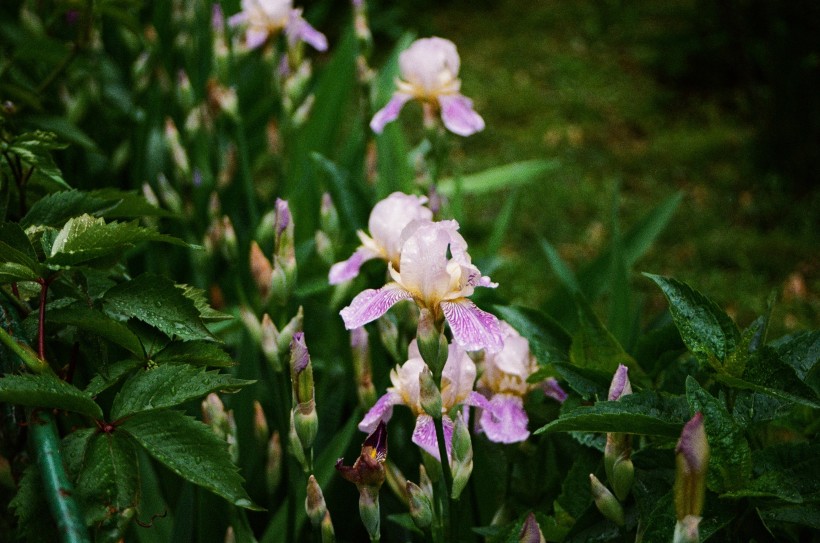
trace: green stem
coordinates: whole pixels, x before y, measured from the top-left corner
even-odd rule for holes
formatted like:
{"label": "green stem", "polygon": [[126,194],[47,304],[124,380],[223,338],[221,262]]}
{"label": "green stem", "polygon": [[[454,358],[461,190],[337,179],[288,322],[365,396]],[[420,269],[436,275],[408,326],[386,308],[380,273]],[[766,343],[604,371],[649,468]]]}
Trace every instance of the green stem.
{"label": "green stem", "polygon": [[45,373],[50,373],[51,369],[45,361],[39,358],[31,348],[24,344],[17,342],[4,328],[0,327],[0,341],[22,360],[27,367],[33,372],[38,374]]}
{"label": "green stem", "polygon": [[88,534],[83,520],[83,516],[78,505],[73,496],[73,488],[64,470],[63,463],[59,449],[59,439],[53,417],[50,413],[43,411],[37,411],[30,419],[31,436],[42,478],[46,497],[51,512],[57,523],[58,529],[64,543],[80,543],[89,542]]}

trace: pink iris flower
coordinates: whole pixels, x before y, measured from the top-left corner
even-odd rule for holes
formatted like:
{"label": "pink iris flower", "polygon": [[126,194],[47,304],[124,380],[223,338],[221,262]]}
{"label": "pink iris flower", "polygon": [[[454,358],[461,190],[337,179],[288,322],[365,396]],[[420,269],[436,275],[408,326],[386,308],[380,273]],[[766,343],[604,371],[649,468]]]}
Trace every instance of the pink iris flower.
{"label": "pink iris flower", "polygon": [[400,269],[401,232],[412,220],[431,220],[433,215],[431,210],[424,206],[427,201],[426,197],[395,192],[376,204],[371,212],[368,223],[369,236],[360,230],[357,233],[362,243],[349,259],[334,264],[329,271],[329,284],[338,284],[356,277],[363,263],[372,259],[382,259],[392,264],[395,269]]}
{"label": "pink iris flower", "polygon": [[325,51],[328,46],[326,37],[310,25],[302,16],[302,10],[293,8],[293,0],[241,0],[241,12],[229,18],[229,25],[246,27],[245,42],[247,49],[254,49],[259,47],[267,41],[269,37],[277,35],[281,31],[285,32],[290,47],[301,41],[306,42],[319,51]]}
{"label": "pink iris flower", "polygon": [[481,116],[473,110],[473,101],[459,93],[461,82],[458,78],[460,59],[455,46],[451,41],[436,37],[418,39],[399,55],[400,79],[396,81],[397,89],[386,106],[377,112],[370,123],[370,127],[377,133],[381,133],[386,124],[396,119],[405,103],[412,99],[416,99],[435,108],[440,110],[444,126],[453,133],[463,136],[468,136],[484,129],[485,123]]}
{"label": "pink iris flower", "polygon": [[[416,424],[412,437],[412,441],[435,458],[440,459],[433,418],[424,412],[421,403],[419,377],[422,371],[427,367],[419,352],[415,339],[408,347],[408,361],[391,371],[390,378],[393,384],[368,412],[359,424],[359,430],[369,433],[377,427],[380,421],[390,421],[394,405],[404,405],[410,408],[416,417]],[[487,403],[483,396],[473,391],[473,386],[476,376],[476,366],[467,353],[456,344],[449,344],[448,358],[442,371],[441,381],[442,419],[447,453],[450,454],[454,422],[450,415],[455,416],[453,410],[466,406],[486,407]]]}
{"label": "pink iris flower", "polygon": [[465,240],[457,231],[459,227],[455,220],[435,222],[424,220],[413,220],[404,228],[400,237],[400,266],[398,270],[388,263],[388,268],[393,280],[379,289],[369,289],[360,293],[340,313],[348,330],[362,326],[382,316],[388,309],[401,300],[414,300],[419,307],[429,310],[437,323],[443,318],[449,325],[455,342],[468,351],[480,350],[497,351],[501,349],[503,341],[498,320],[495,316],[478,308],[468,297],[473,294],[475,287],[497,287],[487,276],[482,276],[478,268],[471,263]]}

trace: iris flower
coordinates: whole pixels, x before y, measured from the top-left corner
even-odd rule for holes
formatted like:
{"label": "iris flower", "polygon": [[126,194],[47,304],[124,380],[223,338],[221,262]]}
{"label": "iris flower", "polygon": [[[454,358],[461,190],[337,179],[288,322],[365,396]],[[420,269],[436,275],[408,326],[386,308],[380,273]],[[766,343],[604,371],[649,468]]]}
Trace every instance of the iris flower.
{"label": "iris flower", "polygon": [[302,16],[302,9],[294,8],[292,0],[241,0],[241,12],[230,17],[229,22],[230,26],[242,26],[246,27],[245,42],[248,49],[255,49],[262,45],[272,36],[276,36],[279,32],[284,31],[290,47],[301,41],[306,42],[319,51],[325,51],[328,46],[326,37],[310,25]]}
{"label": "iris flower", "polygon": [[[412,437],[412,441],[435,458],[440,460],[433,418],[425,412],[421,405],[419,376],[427,366],[421,357],[415,339],[408,348],[409,359],[403,364],[391,371],[390,378],[393,384],[368,412],[359,424],[359,430],[370,433],[383,421],[388,421],[392,417],[393,405],[404,405],[410,408],[416,417],[416,424]],[[447,453],[450,454],[454,422],[451,417],[458,408],[465,405],[486,407],[487,403],[483,396],[472,390],[476,375],[476,365],[465,351],[456,344],[449,344],[447,361],[442,371],[441,382],[442,418]]]}
{"label": "iris flower", "polygon": [[372,259],[381,259],[389,261],[397,270],[400,266],[401,232],[412,220],[432,220],[432,211],[423,205],[428,201],[426,197],[395,192],[373,206],[368,223],[369,236],[359,229],[357,233],[362,243],[349,259],[335,264],[331,267],[329,274],[329,284],[338,284],[356,277],[363,263]]}
{"label": "iris flower", "polygon": [[455,342],[468,351],[480,350],[499,351],[503,342],[497,317],[480,309],[468,298],[474,291],[475,287],[497,287],[487,276],[482,276],[478,268],[471,263],[465,240],[457,231],[459,227],[455,220],[435,222],[415,219],[404,228],[400,237],[400,266],[398,270],[388,263],[388,269],[393,280],[379,289],[369,289],[360,293],[340,313],[348,330],[360,327],[382,316],[388,309],[401,300],[414,300],[417,305],[430,311],[436,323],[445,319],[449,325]]}
{"label": "iris flower", "polygon": [[481,116],[473,110],[473,104],[471,100],[460,93],[461,82],[458,78],[460,59],[455,46],[451,41],[437,37],[418,39],[399,55],[400,79],[396,80],[397,89],[386,106],[377,112],[370,123],[370,127],[377,133],[381,133],[386,124],[396,119],[405,103],[412,99],[421,100],[426,109],[439,110],[445,127],[453,133],[463,136],[467,136],[484,129],[485,123]]}

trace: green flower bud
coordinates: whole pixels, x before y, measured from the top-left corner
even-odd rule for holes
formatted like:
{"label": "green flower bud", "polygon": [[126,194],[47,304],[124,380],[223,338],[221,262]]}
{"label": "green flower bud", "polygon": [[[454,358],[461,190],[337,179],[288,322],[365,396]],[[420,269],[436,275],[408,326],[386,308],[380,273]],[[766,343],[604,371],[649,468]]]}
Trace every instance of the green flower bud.
{"label": "green flower bud", "polygon": [[699,543],[699,524],[701,520],[701,517],[692,515],[688,515],[681,519],[677,520],[673,537],[673,543]]}
{"label": "green flower bud", "polygon": [[274,432],[271,436],[268,442],[267,455],[267,461],[265,471],[266,480],[268,492],[272,495],[276,490],[281,480],[282,466],[283,465],[281,440],[279,432]]}
{"label": "green flower bud", "polygon": [[302,306],[300,306],[296,314],[280,332],[277,342],[278,350],[281,358],[283,354],[289,352],[291,341],[295,333],[303,330],[303,321],[304,315]]}
{"label": "green flower bud", "polygon": [[469,480],[473,466],[473,453],[470,435],[468,428],[461,415],[459,415],[456,420],[453,432],[452,441],[452,464],[451,466],[453,479],[452,498],[457,500]]}
{"label": "green flower bud", "polygon": [[417,344],[422,358],[433,373],[433,376],[438,379],[440,376],[447,359],[449,351],[447,339],[443,333],[441,323],[436,322],[432,312],[425,308],[420,308],[417,332]]}
{"label": "green flower bud", "polygon": [[264,411],[259,401],[254,400],[253,404],[254,410],[254,436],[259,443],[264,444],[267,442],[268,438],[269,429]]}
{"label": "green flower bud", "polygon": [[328,511],[322,491],[313,474],[309,476],[307,487],[305,505],[305,509],[309,519],[314,527],[318,527],[324,519]]}
{"label": "green flower bud", "polygon": [[425,367],[419,374],[420,398],[420,402],[422,407],[426,413],[435,419],[440,419],[442,415],[442,402],[441,393],[437,385],[434,380],[429,368]]}
{"label": "green flower bud", "polygon": [[411,517],[418,528],[422,530],[426,529],[432,524],[433,516],[432,504],[430,499],[424,491],[417,485],[411,481],[407,481],[406,486],[406,491],[409,497],[409,510]]}
{"label": "green flower bud", "polygon": [[364,409],[368,409],[374,405],[376,401],[376,392],[372,380],[372,368],[369,345],[369,338],[365,327],[359,327],[350,331],[350,339],[354,370],[357,386],[357,392],[360,404]]}
{"label": "green flower bud", "polygon": [[688,517],[700,517],[704,504],[706,480],[710,451],[702,413],[698,412],[684,427],[676,447],[676,459],[677,467],[674,493],[677,519],[681,521]]}
{"label": "green flower bud", "polygon": [[280,372],[282,369],[282,364],[279,355],[278,343],[279,333],[269,315],[265,313],[262,318],[261,327],[261,345],[263,353],[267,361],[275,372]]}
{"label": "green flower bud", "polygon": [[604,516],[618,525],[623,526],[625,522],[624,513],[621,504],[617,499],[597,478],[594,474],[590,474],[590,479],[592,496],[597,507]]}
{"label": "green flower bud", "polygon": [[335,532],[333,524],[330,515],[329,511],[326,511],[323,519],[321,525],[321,531],[322,543],[335,543]]}

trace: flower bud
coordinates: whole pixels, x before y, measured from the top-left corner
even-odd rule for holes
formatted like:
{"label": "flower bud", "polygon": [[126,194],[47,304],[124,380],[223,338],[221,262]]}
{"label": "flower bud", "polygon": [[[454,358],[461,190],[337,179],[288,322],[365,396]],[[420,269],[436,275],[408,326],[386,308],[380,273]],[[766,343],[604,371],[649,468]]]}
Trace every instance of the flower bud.
{"label": "flower bud", "polygon": [[322,262],[329,266],[334,265],[336,257],[333,243],[331,241],[329,236],[323,230],[318,230],[315,232],[314,239],[316,248],[316,252]]}
{"label": "flower bud", "polygon": [[338,212],[329,193],[325,192],[322,196],[320,211],[320,228],[332,242],[337,242],[340,235],[340,222]]}
{"label": "flower bud", "polygon": [[297,313],[280,332],[277,343],[280,356],[289,351],[290,345],[294,334],[302,330],[303,326],[303,309],[301,305],[298,309]]}
{"label": "flower bud", "polygon": [[387,313],[377,320],[377,325],[381,342],[393,359],[397,361],[406,360],[401,354],[399,347],[399,330],[394,315]]}
{"label": "flower bud", "polygon": [[622,397],[632,393],[631,383],[628,377],[628,368],[620,363],[612,379],[608,394],[608,401],[617,401]]}
{"label": "flower bud", "polygon": [[271,436],[268,442],[267,455],[267,461],[265,471],[266,480],[268,492],[272,495],[276,490],[281,480],[282,466],[282,450],[280,434],[275,431]]}
{"label": "flower bud", "polygon": [[[610,466],[605,455],[605,467],[609,466],[608,480],[615,494],[620,501],[624,501],[628,496],[634,481],[634,467],[630,456],[618,456]],[[629,435],[623,434],[627,439],[631,439]],[[609,438],[606,445],[609,446]]]}
{"label": "flower bud", "polygon": [[285,269],[282,267],[280,259],[274,255],[274,264],[270,278],[270,299],[275,303],[281,306],[287,305],[286,304],[291,292],[291,286],[289,283]]}
{"label": "flower bud", "polygon": [[370,354],[368,333],[364,327],[360,327],[350,331],[350,339],[353,363],[357,386],[357,392],[360,404],[365,410],[370,408],[376,403],[376,394],[372,379],[372,367]]}
{"label": "flower bud", "polygon": [[701,520],[700,516],[688,515],[681,519],[677,520],[673,537],[673,543],[699,543],[699,524]]}
{"label": "flower bud", "polygon": [[261,327],[261,347],[264,355],[271,367],[276,372],[280,372],[282,368],[281,360],[279,356],[278,341],[279,333],[269,315],[265,313],[262,318]]}
{"label": "flower bud", "polygon": [[298,404],[293,410],[293,418],[295,429],[303,450],[307,450],[311,448],[318,433],[318,417],[314,400]]}
{"label": "flower bud", "polygon": [[543,381],[541,385],[545,395],[561,403],[563,403],[568,397],[567,393],[564,391],[555,378],[549,377]]}
{"label": "flower bud", "polygon": [[262,216],[255,232],[254,239],[259,241],[260,245],[267,246],[275,246],[277,229],[276,228],[276,209],[269,211]]}
{"label": "flower bud", "polygon": [[519,534],[519,543],[545,543],[545,539],[536,520],[534,513],[530,512],[525,520],[525,521]]}
{"label": "flower bud", "polygon": [[409,496],[409,509],[410,515],[417,527],[422,530],[426,529],[432,524],[433,516],[432,504],[430,499],[424,491],[417,485],[411,481],[407,481],[406,486],[406,491]]}
{"label": "flower bud", "polygon": [[305,508],[308,517],[314,527],[318,527],[325,517],[328,511],[322,491],[313,474],[309,476],[307,486]]}
{"label": "flower bud", "polygon": [[456,419],[452,437],[452,464],[451,466],[453,479],[452,498],[457,500],[466,485],[472,472],[473,464],[473,451],[469,431],[467,425],[460,413]]}
{"label": "flower bud", "polygon": [[165,122],[165,138],[172,155],[172,160],[182,178],[186,178],[190,176],[190,166],[187,153],[182,145],[177,127],[171,117],[166,117]]}
{"label": "flower bud", "polygon": [[624,517],[624,513],[621,505],[615,496],[591,473],[590,475],[591,491],[594,502],[601,513],[608,519],[620,526],[623,526],[625,521]]}
{"label": "flower bud", "polygon": [[232,526],[228,526],[226,530],[225,538],[224,539],[224,543],[236,543],[236,539],[235,532]]}
{"label": "flower bud", "polygon": [[[688,517],[700,517],[704,504],[706,476],[710,453],[702,413],[698,412],[684,427],[676,447],[676,459],[677,467],[674,493],[677,520],[682,521]],[[690,520],[689,527],[694,523],[694,529],[697,530],[697,524]]]}
{"label": "flower bud", "polygon": [[239,308],[240,318],[254,343],[261,344],[262,338],[262,326],[255,314],[248,306],[242,306]]}
{"label": "flower bud", "polygon": [[447,359],[449,353],[447,340],[440,326],[438,326],[431,311],[425,308],[420,309],[417,333],[417,344],[422,358],[433,373],[434,377],[439,378]]}
{"label": "flower bud", "polygon": [[249,255],[250,267],[250,271],[261,300],[265,303],[270,295],[273,269],[270,262],[266,257],[256,241],[252,241],[250,247]]}
{"label": "flower bud", "polygon": [[183,210],[183,205],[182,200],[178,193],[171,185],[166,176],[161,172],[157,177],[157,187],[161,200],[169,210],[175,214],[181,214]]}
{"label": "flower bud", "polygon": [[[623,433],[607,433],[604,459],[604,463],[607,479],[612,487],[617,498],[622,501],[627,497],[632,487],[634,479],[634,469],[631,459],[631,435]],[[628,368],[620,363],[611,382],[608,394],[608,401],[617,401],[632,393],[632,389],[628,374]]]}
{"label": "flower bud", "polygon": [[267,442],[268,438],[269,428],[264,411],[259,401],[254,400],[253,404],[254,410],[254,436],[259,443],[264,444]]}
{"label": "flower bud", "polygon": [[232,222],[228,216],[223,216],[221,221],[222,235],[222,243],[221,248],[225,259],[232,262],[237,260],[238,252],[238,244],[236,234]]}
{"label": "flower bud", "polygon": [[289,434],[288,435],[288,443],[290,452],[302,466],[306,468],[307,464],[304,449],[303,449],[301,440],[297,432],[295,422],[295,409],[291,410]]}
{"label": "flower bud", "polygon": [[432,502],[434,496],[433,491],[433,483],[428,475],[427,471],[424,464],[420,464],[419,469],[419,485],[420,487],[431,501]]}
{"label": "flower bud", "polygon": [[419,374],[420,402],[422,407],[426,413],[435,419],[440,419],[442,415],[442,402],[441,393],[433,378],[429,368],[425,367]]}
{"label": "flower bud", "polygon": [[315,392],[312,369],[309,353],[305,341],[303,332],[295,332],[291,342],[291,356],[290,360],[294,407],[293,412],[294,425],[303,450],[307,450],[311,448],[318,432],[318,418],[315,407]]}
{"label": "flower bud", "polygon": [[[177,84],[175,88],[177,97],[177,101],[180,106],[182,111],[190,111],[194,106],[194,96],[190,80],[187,74],[184,70],[180,69],[177,73]],[[167,117],[166,122],[166,136],[168,132],[167,123],[170,121],[172,123],[171,119]],[[172,130],[176,130],[175,126]]]}
{"label": "flower bud", "polygon": [[385,479],[385,470],[383,465],[387,456],[387,436],[385,423],[381,421],[374,432],[370,434],[363,444],[361,453],[353,466],[344,466],[342,457],[337,461],[336,468],[344,479],[356,484],[360,494],[359,505],[360,515],[372,541],[380,539],[380,518],[378,494],[379,490]]}
{"label": "flower bud", "polygon": [[335,543],[335,532],[333,524],[330,515],[329,511],[326,511],[323,519],[321,525],[321,531],[322,543]]}
{"label": "flower bud", "polygon": [[224,405],[218,395],[214,393],[210,393],[202,403],[203,422],[209,425],[214,433],[219,437],[227,442],[230,456],[235,464],[238,460],[237,430],[232,411],[225,410]]}

